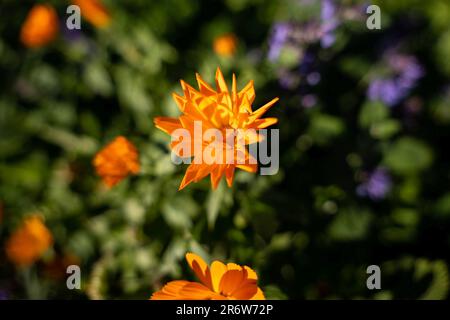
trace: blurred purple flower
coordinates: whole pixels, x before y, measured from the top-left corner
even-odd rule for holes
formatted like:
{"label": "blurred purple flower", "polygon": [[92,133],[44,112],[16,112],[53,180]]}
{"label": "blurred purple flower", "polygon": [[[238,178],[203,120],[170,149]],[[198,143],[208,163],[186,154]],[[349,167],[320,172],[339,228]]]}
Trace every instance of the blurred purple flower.
{"label": "blurred purple flower", "polygon": [[321,25],[322,35],[320,39],[321,45],[323,48],[327,48],[333,45],[336,38],[334,32],[338,25],[339,25],[339,21],[337,15],[337,7],[333,0],[323,0],[321,4]]}
{"label": "blurred purple flower", "polygon": [[392,180],[389,174],[386,169],[382,168],[378,168],[373,171],[369,176],[366,181],[361,184],[357,187],[357,193],[359,196],[368,197],[374,200],[380,200],[385,198],[386,194],[391,190],[392,186]]}
{"label": "blurred purple flower", "polygon": [[336,11],[336,6],[333,0],[324,0],[322,1],[321,12],[321,17],[322,21],[332,20],[334,18]]}
{"label": "blurred purple flower", "polygon": [[280,22],[275,24],[272,30],[272,34],[269,43],[269,49],[268,56],[269,60],[273,61],[277,59],[280,55],[281,51],[288,39],[289,35],[292,30],[292,26],[288,23],[284,22]]}
{"label": "blurred purple flower", "polygon": [[307,75],[306,80],[309,85],[313,86],[317,85],[320,81],[321,80],[321,76],[319,72],[315,71]]}
{"label": "blurred purple flower", "polygon": [[368,87],[367,94],[368,98],[373,101],[381,101],[389,106],[393,106],[397,104],[402,100],[407,97],[411,90],[416,86],[417,82],[424,74],[424,70],[415,57],[401,54],[391,51],[389,51],[384,58],[392,74],[390,77],[378,77],[372,80]]}
{"label": "blurred purple flower", "polygon": [[308,94],[303,97],[302,98],[302,103],[303,107],[307,108],[308,109],[314,107],[317,103],[317,98],[315,95],[311,94]]}
{"label": "blurred purple flower", "polygon": [[279,82],[281,87],[284,89],[291,89],[295,88],[298,84],[299,80],[299,78],[297,74],[281,68],[278,73]]}

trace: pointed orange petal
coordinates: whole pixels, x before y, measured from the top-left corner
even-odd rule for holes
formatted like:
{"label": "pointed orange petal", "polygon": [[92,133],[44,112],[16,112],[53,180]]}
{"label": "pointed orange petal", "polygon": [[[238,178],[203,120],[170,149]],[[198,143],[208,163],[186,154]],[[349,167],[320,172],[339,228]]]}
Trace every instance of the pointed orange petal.
{"label": "pointed orange petal", "polygon": [[249,100],[247,95],[245,95],[242,100],[240,105],[239,106],[239,112],[242,113],[247,114],[251,114],[252,112],[251,104],[250,100]]}
{"label": "pointed orange petal", "polygon": [[222,73],[219,67],[218,67],[216,71],[216,73],[215,78],[218,91],[219,92],[228,92],[228,88],[225,81]]}
{"label": "pointed orange petal", "polygon": [[234,73],[233,72],[232,79],[232,103],[233,107],[232,109],[233,113],[237,113],[238,105],[238,99],[237,84],[236,77]]}
{"label": "pointed orange petal", "polygon": [[211,172],[211,182],[213,190],[215,190],[217,187],[223,175],[225,169],[225,165],[214,165],[214,169]]}
{"label": "pointed orange petal", "polygon": [[176,103],[178,107],[181,112],[184,112],[186,103],[188,101],[183,97],[181,96],[176,93],[172,93],[172,96]]}
{"label": "pointed orange petal", "polygon": [[256,96],[254,88],[254,83],[252,79],[238,94],[238,97],[239,103],[241,102],[244,96],[246,96],[251,105],[252,104]]}
{"label": "pointed orange petal", "polygon": [[216,91],[199,75],[201,74],[196,73],[196,77],[200,91],[201,93],[209,96],[210,95],[215,95],[216,93]]}
{"label": "pointed orange petal", "polygon": [[182,127],[180,120],[176,119],[177,118],[165,117],[157,117],[154,119],[154,123],[157,128],[171,135],[173,131],[177,129]]}
{"label": "pointed orange petal", "polygon": [[193,100],[197,98],[202,96],[201,93],[196,90],[191,86],[184,81],[185,80],[180,80],[181,85],[186,99],[191,100]]}
{"label": "pointed orange petal", "polygon": [[280,99],[278,97],[271,100],[271,101],[267,103],[251,114],[250,118],[249,116],[250,121],[253,121],[259,118],[271,107]]}
{"label": "pointed orange petal", "polygon": [[[184,177],[180,185],[179,190],[181,190],[186,187],[190,183],[199,181],[210,173],[210,166],[203,164],[201,164],[191,163],[187,169]],[[195,163],[195,158],[194,161]]]}
{"label": "pointed orange petal", "polygon": [[230,187],[231,187],[233,182],[234,174],[235,167],[233,166],[228,166],[225,172],[226,176],[227,185]]}
{"label": "pointed orange petal", "polygon": [[248,127],[250,127],[259,129],[263,129],[275,124],[279,121],[277,120],[279,119],[272,117],[271,118],[257,119]]}
{"label": "pointed orange petal", "polygon": [[236,167],[245,171],[253,173],[257,172],[258,168],[257,164],[239,164],[241,165],[236,165]]}

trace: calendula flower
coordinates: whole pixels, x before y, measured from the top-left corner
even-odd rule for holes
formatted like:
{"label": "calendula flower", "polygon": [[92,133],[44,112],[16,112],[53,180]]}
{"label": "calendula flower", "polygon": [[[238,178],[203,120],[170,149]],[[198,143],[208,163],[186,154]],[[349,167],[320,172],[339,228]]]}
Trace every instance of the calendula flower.
{"label": "calendula flower", "polygon": [[224,34],[214,39],[213,48],[216,54],[220,55],[221,56],[232,56],[236,52],[237,46],[237,39],[235,35],[233,34]]}
{"label": "calendula flower", "polygon": [[22,224],[10,237],[6,244],[6,255],[12,262],[18,266],[26,266],[30,265],[40,258],[47,249],[52,245],[53,241],[52,235],[38,215],[34,215],[25,219]]}
{"label": "calendula flower", "polygon": [[25,21],[22,26],[20,37],[22,43],[26,46],[32,48],[43,46],[54,40],[58,32],[58,18],[54,9],[51,5],[43,4],[38,4],[31,9]]}
{"label": "calendula flower", "polygon": [[[190,138],[180,144],[190,144],[193,148],[179,148],[180,143],[176,142],[171,143],[172,152],[181,157],[194,157],[194,161],[190,164],[180,185],[180,190],[192,182],[197,182],[210,174],[213,190],[217,187],[221,178],[225,175],[228,186],[231,187],[233,180],[235,168],[239,168],[249,172],[257,172],[257,161],[250,154],[245,146],[262,140],[262,136],[255,132],[260,129],[264,129],[277,122],[276,118],[261,118],[266,111],[279,99],[277,97],[257,110],[252,112],[252,103],[256,97],[252,80],[241,91],[237,91],[236,78],[233,74],[232,91],[229,91],[222,73],[218,67],[215,76],[217,91],[204,81],[198,73],[196,76],[200,91],[198,91],[182,80],[181,85],[184,92],[184,97],[174,93],[173,97],[183,115],[177,118],[165,117],[157,117],[154,121],[156,127],[171,135],[173,139],[179,128],[188,131]],[[222,137],[226,138],[226,141],[215,141],[216,145],[220,142],[221,147],[220,154],[227,155],[226,161],[204,161],[204,153],[199,154],[196,150],[196,145],[211,147],[211,139],[204,136],[198,136],[199,127],[201,132],[212,129],[220,131]],[[233,138],[240,135],[245,136],[244,148],[240,139]]]}
{"label": "calendula flower", "polygon": [[246,266],[242,267],[236,264],[232,263],[225,264],[219,261],[213,261],[210,268],[202,258],[195,254],[191,253],[186,253],[186,259],[189,265],[196,275],[200,282],[191,282],[182,280],[178,281],[172,281],[166,284],[160,291],[156,292],[151,296],[151,300],[266,300],[262,291],[257,285],[257,274],[250,268]]}
{"label": "calendula flower", "polygon": [[92,24],[99,28],[107,27],[111,21],[111,17],[109,12],[100,0],[73,0],[73,4],[79,6],[82,16]]}
{"label": "calendula flower", "polygon": [[135,146],[123,136],[119,136],[97,153],[93,160],[93,164],[97,173],[102,179],[107,186],[112,187],[131,174],[137,174],[140,169],[138,152]]}

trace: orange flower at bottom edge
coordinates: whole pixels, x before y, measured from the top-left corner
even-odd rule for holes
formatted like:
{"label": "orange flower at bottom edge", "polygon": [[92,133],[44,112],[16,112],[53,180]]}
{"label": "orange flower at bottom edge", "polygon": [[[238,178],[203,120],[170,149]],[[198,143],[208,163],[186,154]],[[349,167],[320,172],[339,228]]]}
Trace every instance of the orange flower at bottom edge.
{"label": "orange flower at bottom edge", "polygon": [[213,261],[210,267],[206,264],[202,258],[195,254],[187,252],[186,257],[187,262],[198,278],[200,282],[191,282],[182,280],[178,281],[172,281],[166,284],[160,291],[156,292],[151,296],[150,300],[248,300],[265,300],[263,292],[257,285],[257,274],[250,268],[246,266],[242,267],[233,263],[224,264],[219,261]]}
{"label": "orange flower at bottom edge", "polygon": [[101,177],[103,181],[107,186],[112,187],[131,174],[137,174],[140,169],[138,158],[139,157],[138,152],[135,146],[123,136],[119,136],[97,153],[93,161],[97,174]]}
{"label": "orange flower at bottom edge", "polygon": [[10,237],[6,244],[6,254],[11,261],[18,266],[26,266],[30,265],[40,258],[45,251],[53,244],[53,239],[52,235],[38,215],[34,215],[25,219],[22,224]]}
{"label": "orange flower at bottom edge", "polygon": [[79,6],[82,16],[92,24],[95,26],[100,28],[108,26],[110,24],[111,18],[109,11],[104,6],[101,1],[97,0],[72,0],[73,4]]}
{"label": "orange flower at bottom edge", "polygon": [[59,27],[57,14],[52,6],[40,4],[34,6],[30,11],[21,29],[20,38],[23,44],[28,47],[41,47],[52,41],[57,35]]}
{"label": "orange flower at bottom edge", "polygon": [[214,39],[213,46],[215,53],[221,56],[233,56],[237,48],[237,39],[235,35],[233,34],[225,34],[223,35],[218,37]]}

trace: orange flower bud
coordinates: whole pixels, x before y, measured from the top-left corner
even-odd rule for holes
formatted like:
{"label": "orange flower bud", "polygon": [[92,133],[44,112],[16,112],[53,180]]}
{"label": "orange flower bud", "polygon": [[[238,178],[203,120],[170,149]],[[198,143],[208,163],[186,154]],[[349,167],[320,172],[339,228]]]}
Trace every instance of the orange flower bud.
{"label": "orange flower bud", "polygon": [[12,262],[18,266],[26,266],[30,265],[40,258],[45,251],[52,245],[53,241],[52,235],[38,215],[34,215],[25,219],[22,224],[10,237],[6,244],[6,255]]}
{"label": "orange flower bud", "polygon": [[105,6],[103,5],[101,1],[97,0],[74,0],[72,3],[80,7],[80,10],[83,17],[96,27],[100,28],[107,27],[111,21],[111,17],[109,12]]}
{"label": "orange flower bud", "polygon": [[49,5],[35,5],[30,11],[21,29],[20,39],[24,45],[31,48],[44,46],[50,42],[56,37],[59,28],[57,15],[53,7]]}
{"label": "orange flower bud", "polygon": [[123,136],[119,136],[113,141],[96,154],[93,163],[97,173],[102,179],[107,186],[112,187],[131,174],[137,174],[140,169],[138,158],[138,152],[134,145]]}
{"label": "orange flower bud", "polygon": [[223,35],[218,37],[214,40],[213,47],[215,53],[221,56],[232,56],[236,52],[237,46],[237,39],[235,35],[233,34],[225,34]]}

